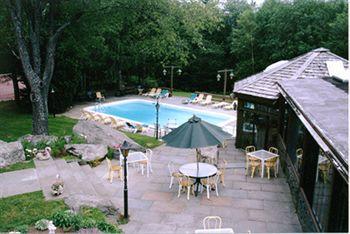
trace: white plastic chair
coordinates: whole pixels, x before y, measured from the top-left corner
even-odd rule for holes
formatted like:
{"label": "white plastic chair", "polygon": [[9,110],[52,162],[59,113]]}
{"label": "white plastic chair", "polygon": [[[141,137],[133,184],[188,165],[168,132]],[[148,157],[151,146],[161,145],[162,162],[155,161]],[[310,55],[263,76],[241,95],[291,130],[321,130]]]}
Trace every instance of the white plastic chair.
{"label": "white plastic chair", "polygon": [[144,167],[146,164],[147,176],[148,178],[149,176],[149,172],[153,172],[152,168],[151,163],[153,152],[151,149],[146,149],[146,155],[147,159],[143,161],[140,161],[138,165],[140,166],[141,170],[141,174],[144,175]]}
{"label": "white plastic chair", "polygon": [[203,225],[204,229],[220,229],[222,225],[222,221],[221,217],[217,216],[208,216],[203,219]]}
{"label": "white plastic chair", "polygon": [[174,178],[177,178],[181,176],[181,174],[175,170],[174,165],[174,164],[171,160],[168,164],[168,168],[170,176],[171,177],[170,182],[169,188],[170,190],[173,184]]}

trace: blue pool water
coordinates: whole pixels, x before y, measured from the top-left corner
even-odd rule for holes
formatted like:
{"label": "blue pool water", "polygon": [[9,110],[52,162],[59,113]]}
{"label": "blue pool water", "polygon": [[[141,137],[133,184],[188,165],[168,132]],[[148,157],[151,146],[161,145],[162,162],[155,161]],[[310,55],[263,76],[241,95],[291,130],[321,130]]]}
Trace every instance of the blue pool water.
{"label": "blue pool water", "polygon": [[[103,105],[100,108],[94,107],[87,108],[93,111],[129,120],[132,122],[136,122],[148,125],[154,125],[156,120],[156,113],[155,102],[133,99],[135,100],[130,100],[120,101],[108,104]],[[203,111],[190,108],[166,104],[160,103],[159,116],[159,122],[160,126],[166,125],[169,121],[174,123],[175,119],[177,124],[180,125],[185,122],[194,115],[195,115],[210,123],[221,126],[233,118],[228,115],[220,114],[212,112]]]}

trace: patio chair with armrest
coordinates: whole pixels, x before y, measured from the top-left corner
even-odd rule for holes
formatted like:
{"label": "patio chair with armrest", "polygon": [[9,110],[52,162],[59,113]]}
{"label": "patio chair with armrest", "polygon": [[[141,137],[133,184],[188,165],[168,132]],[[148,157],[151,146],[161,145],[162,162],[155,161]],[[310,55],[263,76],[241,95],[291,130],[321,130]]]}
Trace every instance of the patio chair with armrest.
{"label": "patio chair with armrest", "polygon": [[222,226],[222,221],[221,217],[217,216],[208,216],[203,219],[203,225],[204,229],[220,229]]}
{"label": "patio chair with armrest", "polygon": [[112,183],[114,175],[114,172],[117,172],[118,173],[118,177],[122,180],[123,180],[122,175],[122,166],[116,165],[112,165],[111,161],[107,158],[106,158],[108,169],[108,178],[110,181],[110,183]]}
{"label": "patio chair with armrest", "polygon": [[202,183],[201,191],[204,187],[206,189],[207,195],[207,199],[210,199],[210,191],[212,191],[212,189],[215,189],[216,196],[219,196],[218,191],[218,183],[220,178],[220,174],[222,174],[218,171],[216,175],[211,177],[207,177],[206,179],[201,179],[201,185]]}
{"label": "patio chair with armrest", "polygon": [[168,169],[170,174],[171,180],[170,178],[170,183],[169,188],[170,190],[173,184],[174,178],[176,179],[181,176],[181,172],[180,174],[179,172],[175,170],[174,165],[174,164],[171,160],[168,164]]}
{"label": "patio chair with armrest", "polygon": [[[153,172],[151,164],[152,158],[153,153],[151,149],[146,149],[146,154],[147,160],[139,161],[138,164],[139,165],[141,170],[141,174],[144,175],[144,172],[145,166],[149,169],[145,171],[149,172],[148,171],[152,173]],[[149,176],[147,172],[147,177]]]}
{"label": "patio chair with armrest", "polygon": [[246,174],[246,175],[248,174],[249,166],[248,153],[256,151],[256,150],[255,146],[248,146],[245,148],[246,164],[246,168],[245,166]]}
{"label": "patio chair with armrest", "polygon": [[227,166],[228,163],[227,162],[224,158],[222,161],[223,162],[220,162],[218,166],[218,171],[220,180],[220,184],[221,182],[224,188],[225,186],[225,173]]}
{"label": "patio chair with armrest", "polygon": [[194,195],[194,182],[187,176],[182,175],[178,177],[177,176],[179,188],[178,189],[178,196],[179,198],[181,194],[181,190],[182,192],[184,188],[185,193],[187,189],[187,200],[189,200],[190,194]]}
{"label": "patio chair with armrest", "polygon": [[274,174],[276,178],[277,176],[277,167],[276,169],[278,157],[274,157],[274,158],[267,159],[264,164],[264,165],[267,169],[268,180],[269,178],[270,180],[270,173],[272,167],[274,170]]}
{"label": "patio chair with armrest", "polygon": [[[251,178],[253,178],[256,170],[259,171],[261,167],[261,160],[257,158],[249,156],[248,157],[248,171],[250,167],[251,169]],[[265,165],[266,167],[266,164]]]}
{"label": "patio chair with armrest", "polygon": [[278,154],[278,149],[274,147],[270,147],[269,150],[269,152],[276,154]]}

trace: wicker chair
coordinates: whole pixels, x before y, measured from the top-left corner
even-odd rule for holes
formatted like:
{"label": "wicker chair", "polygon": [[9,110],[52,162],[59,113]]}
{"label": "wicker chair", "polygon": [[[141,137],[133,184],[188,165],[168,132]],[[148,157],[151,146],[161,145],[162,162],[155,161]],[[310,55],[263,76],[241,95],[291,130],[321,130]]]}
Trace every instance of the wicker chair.
{"label": "wicker chair", "polygon": [[222,184],[225,188],[225,173],[227,165],[228,164],[226,160],[223,160],[222,163],[219,163],[218,168],[218,172],[220,179],[220,183],[222,183]]}
{"label": "wicker chair", "polygon": [[276,154],[278,154],[278,149],[274,147],[270,147],[269,150],[269,152]]}
{"label": "wicker chair", "polygon": [[106,158],[108,169],[108,178],[112,184],[114,173],[115,172],[117,172],[120,179],[123,180],[122,175],[122,166],[116,165],[112,165],[110,160],[107,158]]}
{"label": "wicker chair", "polygon": [[216,196],[219,196],[218,191],[218,183],[220,178],[220,174],[221,174],[218,170],[218,172],[215,176],[209,177],[205,179],[201,179],[201,183],[202,185],[201,189],[205,188],[207,192],[207,199],[210,199],[210,190],[211,192],[212,188],[215,188]]}
{"label": "wicker chair", "polygon": [[168,168],[170,176],[171,177],[170,182],[169,188],[170,190],[173,184],[174,178],[176,178],[176,179],[182,176],[182,174],[181,174],[175,170],[174,165],[174,164],[171,160],[168,164]]}
{"label": "wicker chair", "polygon": [[269,159],[265,161],[265,166],[267,169],[268,180],[269,178],[270,180],[270,174],[271,168],[274,168],[274,173],[275,177],[277,177],[276,168],[278,158],[276,157]]}
{"label": "wicker chair", "polygon": [[257,158],[249,156],[248,157],[248,169],[247,169],[248,171],[250,167],[251,169],[251,178],[253,178],[255,173],[256,169],[259,171],[261,167],[261,160]]}
{"label": "wicker chair", "polygon": [[248,153],[256,151],[256,150],[255,146],[247,146],[245,150],[246,160],[246,165],[245,167],[246,175],[248,175],[249,168],[249,164]]}
{"label": "wicker chair", "polygon": [[188,190],[187,191],[187,200],[189,200],[190,193],[190,191],[193,196],[194,194],[194,183],[188,176],[184,176],[182,175],[177,177],[178,181],[179,188],[178,189],[178,196],[179,198],[182,190],[185,189],[184,191]]}

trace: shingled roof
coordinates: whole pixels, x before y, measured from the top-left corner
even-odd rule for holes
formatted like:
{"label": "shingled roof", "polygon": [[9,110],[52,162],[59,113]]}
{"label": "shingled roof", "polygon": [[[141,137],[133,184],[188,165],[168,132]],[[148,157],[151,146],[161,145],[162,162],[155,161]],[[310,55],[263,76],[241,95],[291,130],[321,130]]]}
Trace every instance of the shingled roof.
{"label": "shingled roof", "polygon": [[[343,83],[335,81],[331,78],[323,78],[314,80],[308,79],[284,81],[278,82],[278,88],[289,103],[302,115],[304,120],[307,122],[305,126],[310,125],[322,141],[331,147],[334,155],[339,155],[346,165],[348,164],[348,132],[349,128],[348,119],[348,83]],[[317,135],[313,137],[317,140]],[[313,131],[308,131],[312,134]]]}
{"label": "shingled roof", "polygon": [[292,59],[275,68],[253,75],[235,83],[234,92],[236,94],[242,94],[257,97],[273,100],[279,99],[279,91],[277,87],[277,81],[300,79],[321,78],[329,76],[326,64],[327,61],[331,61],[338,60],[342,61],[345,67],[348,67],[348,61],[341,57],[332,53],[327,49],[323,48],[319,48]]}

